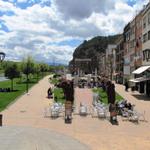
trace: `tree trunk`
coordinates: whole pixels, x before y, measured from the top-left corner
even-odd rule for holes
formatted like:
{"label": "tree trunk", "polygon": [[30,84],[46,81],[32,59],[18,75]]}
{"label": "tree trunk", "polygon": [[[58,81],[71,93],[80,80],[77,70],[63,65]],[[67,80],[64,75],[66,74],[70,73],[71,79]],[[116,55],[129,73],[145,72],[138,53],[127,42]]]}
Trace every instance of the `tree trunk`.
{"label": "tree trunk", "polygon": [[13,79],[11,79],[11,91],[13,91]]}
{"label": "tree trunk", "polygon": [[28,84],[29,80],[28,75],[27,73],[27,77],[26,86],[26,91],[28,94]]}
{"label": "tree trunk", "polygon": [[39,81],[38,74],[37,72],[37,83]]}

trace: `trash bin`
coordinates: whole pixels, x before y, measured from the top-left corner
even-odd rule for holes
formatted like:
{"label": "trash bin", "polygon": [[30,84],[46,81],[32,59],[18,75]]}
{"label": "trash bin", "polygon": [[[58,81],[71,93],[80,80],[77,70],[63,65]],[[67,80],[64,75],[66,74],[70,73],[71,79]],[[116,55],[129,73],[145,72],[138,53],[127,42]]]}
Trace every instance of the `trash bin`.
{"label": "trash bin", "polygon": [[1,113],[0,115],[0,126],[2,126],[2,119],[3,115]]}

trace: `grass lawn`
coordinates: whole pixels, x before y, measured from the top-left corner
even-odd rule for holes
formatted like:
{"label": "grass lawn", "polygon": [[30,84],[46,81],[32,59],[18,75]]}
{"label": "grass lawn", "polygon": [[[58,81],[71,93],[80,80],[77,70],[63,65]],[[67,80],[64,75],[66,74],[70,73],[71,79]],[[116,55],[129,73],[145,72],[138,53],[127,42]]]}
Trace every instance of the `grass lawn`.
{"label": "grass lawn", "polygon": [[63,90],[62,88],[55,88],[53,92],[54,92],[54,98],[55,102],[61,102],[63,105],[65,102],[65,100]]}
{"label": "grass lawn", "polygon": [[0,70],[0,74],[4,73],[4,70]]}
{"label": "grass lawn", "polygon": [[[97,88],[99,89],[93,89],[94,94],[95,93],[99,93],[99,94],[101,98],[103,103],[107,104],[108,103],[107,94],[105,91],[104,92],[102,88]],[[116,95],[116,101],[119,101],[123,99],[122,95],[121,97],[117,92]]]}
{"label": "grass lawn", "polygon": [[[26,83],[24,82],[25,83],[20,83],[20,79],[18,78],[16,79],[14,79],[14,91],[12,92],[0,92],[0,111],[4,110],[4,109],[18,97],[23,94],[26,90]],[[0,82],[0,88],[7,88],[11,87],[11,81],[9,80],[5,81]],[[30,80],[32,82],[30,83],[29,84],[29,88],[32,87],[36,82],[37,84],[37,80],[38,79],[34,78]]]}

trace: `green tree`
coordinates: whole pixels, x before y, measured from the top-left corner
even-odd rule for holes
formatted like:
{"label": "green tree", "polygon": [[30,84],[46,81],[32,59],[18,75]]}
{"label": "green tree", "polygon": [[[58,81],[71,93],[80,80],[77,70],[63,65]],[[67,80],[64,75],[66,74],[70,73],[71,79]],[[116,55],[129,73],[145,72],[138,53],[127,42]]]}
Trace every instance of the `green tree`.
{"label": "green tree", "polygon": [[41,63],[40,66],[40,71],[42,72],[42,76],[44,76],[44,73],[49,71],[49,65],[45,64],[46,63]]}
{"label": "green tree", "polygon": [[23,60],[22,65],[21,69],[22,67],[22,72],[27,75],[32,74],[36,73],[35,72],[35,63],[32,57],[28,56],[27,58]]}
{"label": "green tree", "polygon": [[20,77],[20,71],[18,65],[16,63],[12,63],[8,65],[7,66],[5,69],[5,77],[8,77],[11,81],[11,89],[13,92],[13,79],[19,77]]}
{"label": "green tree", "polygon": [[35,70],[37,81],[38,81],[40,73],[40,64],[35,64]]}
{"label": "green tree", "polygon": [[49,66],[49,72],[54,72],[55,71],[55,67],[53,66]]}
{"label": "green tree", "polygon": [[26,84],[27,82],[26,86],[26,90],[28,93],[28,88],[29,78],[29,74],[34,74],[35,72],[35,63],[32,57],[30,56],[27,57],[27,58],[23,60],[22,65],[21,69],[22,67],[22,71],[26,76]]}

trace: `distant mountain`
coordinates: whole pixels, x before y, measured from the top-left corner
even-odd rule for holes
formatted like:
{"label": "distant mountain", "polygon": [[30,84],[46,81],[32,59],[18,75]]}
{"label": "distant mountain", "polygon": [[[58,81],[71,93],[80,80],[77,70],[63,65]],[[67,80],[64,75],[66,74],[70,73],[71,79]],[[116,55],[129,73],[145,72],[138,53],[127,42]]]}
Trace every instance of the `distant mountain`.
{"label": "distant mountain", "polygon": [[91,68],[95,68],[91,70],[93,70],[94,71],[96,67],[97,69],[99,64],[98,60],[98,56],[102,53],[105,53],[105,51],[107,47],[108,44],[115,44],[117,39],[121,36],[119,35],[115,35],[113,36],[99,36],[95,37],[90,40],[86,41],[86,40],[80,45],[76,48],[73,54],[73,58],[70,62],[69,64],[69,68],[73,71],[77,68],[74,67],[76,67],[74,62],[76,61],[73,61],[77,58],[90,58],[92,61],[89,67],[86,66],[82,63],[81,69],[88,73],[89,71],[90,73]]}

